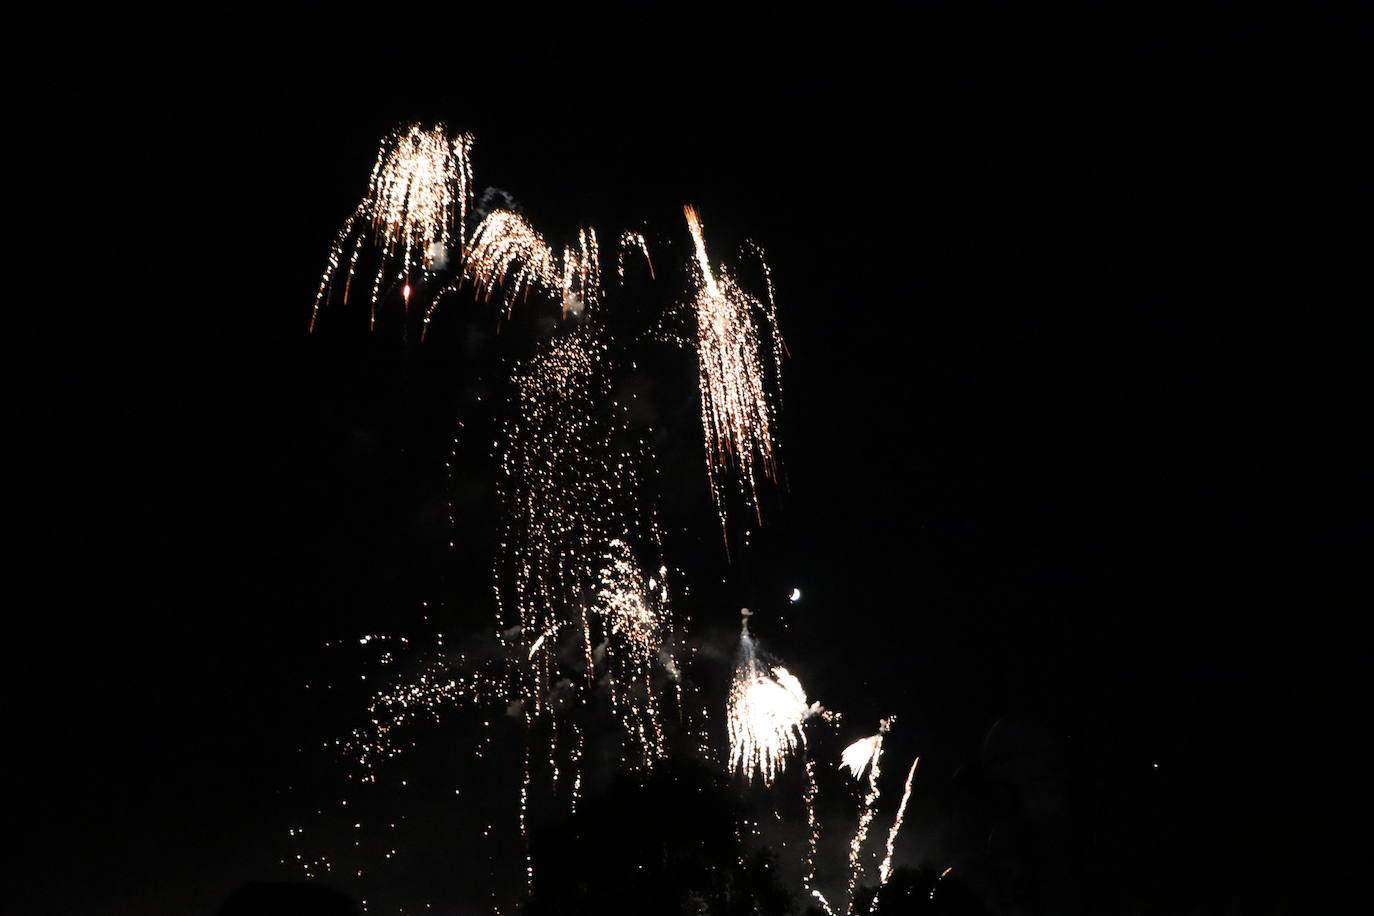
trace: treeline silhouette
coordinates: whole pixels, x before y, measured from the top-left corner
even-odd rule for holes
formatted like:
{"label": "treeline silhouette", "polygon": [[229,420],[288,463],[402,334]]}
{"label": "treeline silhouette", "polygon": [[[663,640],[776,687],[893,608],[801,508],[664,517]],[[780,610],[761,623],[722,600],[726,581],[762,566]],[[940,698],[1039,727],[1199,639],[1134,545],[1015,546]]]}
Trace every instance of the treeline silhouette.
{"label": "treeline silhouette", "polygon": [[[532,893],[517,910],[524,916],[582,916],[586,914],[700,914],[704,916],[812,916],[824,910],[780,879],[777,856],[759,842],[740,844],[740,823],[746,815],[738,793],[725,776],[692,761],[675,761],[646,774],[626,774],[584,801],[575,815],[545,824],[533,838],[531,854],[536,876]],[[861,887],[854,904],[857,913],[979,916],[993,912],[985,908],[955,874],[940,880],[938,872],[920,868],[897,868],[873,908],[874,887]],[[217,916],[359,916],[361,910],[345,893],[316,883],[249,884],[236,891],[220,909]],[[475,889],[468,909],[486,910],[485,889]]]}

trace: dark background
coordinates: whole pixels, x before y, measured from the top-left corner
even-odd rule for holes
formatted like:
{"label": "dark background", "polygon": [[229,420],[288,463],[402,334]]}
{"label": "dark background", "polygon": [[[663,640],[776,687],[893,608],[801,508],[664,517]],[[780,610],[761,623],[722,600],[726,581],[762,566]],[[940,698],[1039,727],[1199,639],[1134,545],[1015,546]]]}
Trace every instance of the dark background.
{"label": "dark background", "polygon": [[[1368,543],[1359,501],[1369,309],[1347,269],[1367,222],[1366,177],[1351,169],[1360,28],[1337,7],[1304,15],[1228,5],[938,5],[742,15],[693,7],[498,15],[377,7],[356,20],[308,15],[65,13],[19,31],[34,54],[16,94],[36,109],[14,177],[12,228],[36,227],[33,255],[10,272],[37,285],[10,340],[17,476],[23,588],[15,588],[10,756],[23,762],[12,826],[24,850],[15,913],[210,913],[247,881],[296,881],[285,833],[327,776],[297,750],[348,728],[356,697],[322,702],[301,688],[353,669],[323,643],[413,627],[429,612],[457,631],[489,621],[491,493],[442,469],[456,422],[475,409],[474,315],[424,345],[340,307],[313,338],[305,322],[329,241],[364,189],[378,137],[405,120],[439,120],[475,134],[475,184],[508,190],[552,238],[586,222],[678,232],[679,205],[695,202],[721,255],[747,235],[769,250],[789,353],[782,435],[787,483],[757,545],[691,609],[703,641],[729,641],[741,603],[762,609],[758,632],[859,735],[895,711],[893,771],[921,752],[923,773],[898,863],[938,871],[951,864],[986,913],[1352,912],[1367,739],[1359,628],[1369,591],[1349,570]],[[669,467],[695,468],[696,416],[666,414]],[[706,493],[687,475],[667,497],[669,518],[700,520]],[[682,529],[684,567],[719,563],[719,543]],[[449,501],[468,512],[467,550],[447,550]],[[422,870],[393,893],[417,907],[435,886]],[[486,887],[460,887],[447,902],[479,903]]]}

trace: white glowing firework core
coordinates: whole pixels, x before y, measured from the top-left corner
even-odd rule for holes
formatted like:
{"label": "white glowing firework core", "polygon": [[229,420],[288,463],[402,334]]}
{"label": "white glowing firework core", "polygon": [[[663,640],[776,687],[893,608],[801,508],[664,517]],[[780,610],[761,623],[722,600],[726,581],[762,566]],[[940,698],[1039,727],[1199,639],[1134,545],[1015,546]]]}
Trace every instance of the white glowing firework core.
{"label": "white glowing firework core", "polygon": [[860,778],[863,773],[873,761],[881,742],[881,735],[874,735],[857,741],[846,747],[842,754],[841,766],[849,771],[854,778]]}
{"label": "white glowing firework core", "polygon": [[808,717],[820,711],[819,704],[808,705],[804,689],[797,678],[782,667],[767,668],[758,658],[752,636],[742,635],[740,657],[729,697],[727,723],[730,744],[729,769],[738,770],[750,781],[757,773],[767,785],[785,768],[787,758],[805,739],[803,724]]}

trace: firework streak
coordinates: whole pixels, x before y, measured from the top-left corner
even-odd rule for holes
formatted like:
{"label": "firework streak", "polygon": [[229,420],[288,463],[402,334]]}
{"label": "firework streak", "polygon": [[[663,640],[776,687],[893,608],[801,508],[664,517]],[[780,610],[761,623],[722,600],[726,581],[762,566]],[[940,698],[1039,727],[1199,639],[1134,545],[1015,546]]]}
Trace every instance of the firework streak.
{"label": "firework streak", "polygon": [[871,902],[869,912],[874,913],[878,905],[879,896],[891,875],[896,838],[901,827],[912,789],[914,777],[919,760],[919,755],[913,761],[905,781],[903,795],[887,839],[885,855],[879,870],[879,885],[875,892]]}
{"label": "firework streak", "polygon": [[697,321],[697,345],[702,421],[709,483],[724,532],[727,528],[727,513],[722,474],[729,463],[737,466],[744,497],[761,522],[761,512],[758,502],[758,475],[776,480],[778,470],[773,447],[777,407],[770,397],[757,316],[762,318],[775,380],[779,375],[783,345],[777,322],[771,277],[757,248],[767,287],[767,304],[746,293],[728,269],[712,265],[707,253],[701,221],[693,206],[683,208],[695,249],[694,304]]}

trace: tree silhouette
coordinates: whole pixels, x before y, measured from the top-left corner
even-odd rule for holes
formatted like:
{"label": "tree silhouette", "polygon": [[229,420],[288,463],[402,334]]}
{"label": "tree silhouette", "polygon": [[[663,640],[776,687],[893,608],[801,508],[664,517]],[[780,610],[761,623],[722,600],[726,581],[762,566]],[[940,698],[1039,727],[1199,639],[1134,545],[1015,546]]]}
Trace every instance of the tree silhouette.
{"label": "tree silhouette", "polygon": [[[989,916],[992,911],[972,893],[955,872],[941,879],[938,871],[923,868],[896,868],[879,895],[876,908],[873,903],[876,886],[862,886],[857,890],[854,911],[860,914],[873,913],[877,916]],[[821,913],[818,908],[808,913]]]}
{"label": "tree silhouette", "polygon": [[530,916],[597,913],[710,914],[714,916],[779,916],[796,911],[793,898],[777,881],[775,859],[766,850],[742,856],[737,830],[741,814],[726,779],[694,762],[673,761],[657,767],[652,773],[622,776],[602,793],[582,799],[576,815],[543,831],[532,851],[536,874],[533,894],[522,911]]}

